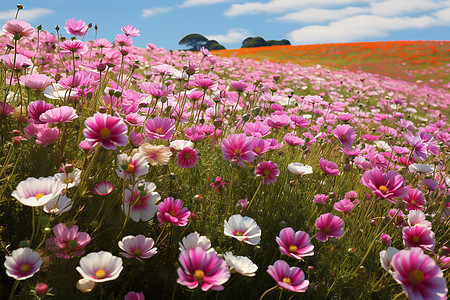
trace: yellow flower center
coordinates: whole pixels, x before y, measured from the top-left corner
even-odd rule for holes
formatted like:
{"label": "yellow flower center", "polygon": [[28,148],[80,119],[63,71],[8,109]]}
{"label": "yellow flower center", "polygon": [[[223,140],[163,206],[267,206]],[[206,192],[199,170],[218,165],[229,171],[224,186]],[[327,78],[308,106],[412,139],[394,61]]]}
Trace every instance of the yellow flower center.
{"label": "yellow flower center", "polygon": [[388,190],[388,189],[385,185],[381,185],[379,188],[380,191],[384,194],[386,194]]}
{"label": "yellow flower center", "polygon": [[188,153],[184,153],[183,158],[186,160],[190,159],[191,157],[192,156]]}
{"label": "yellow flower center", "polygon": [[198,269],[194,272],[194,277],[198,282],[203,281],[204,277],[204,272],[202,270]]}
{"label": "yellow flower center", "polygon": [[133,251],[133,253],[134,255],[139,256],[141,255],[141,249],[137,248]]}
{"label": "yellow flower center", "polygon": [[104,128],[100,131],[102,138],[107,138],[109,137],[111,133],[110,129],[106,128]]}
{"label": "yellow flower center", "polygon": [[26,264],[22,264],[20,267],[20,271],[23,272],[28,272],[30,269],[30,265]]}
{"label": "yellow flower center", "polygon": [[420,241],[420,237],[418,236],[414,236],[413,239],[414,244],[415,243],[419,243]]}
{"label": "yellow flower center", "polygon": [[235,156],[240,156],[241,154],[241,153],[240,149],[235,149],[234,152]]}
{"label": "yellow flower center", "polygon": [[289,252],[292,253],[296,253],[298,248],[296,248],[298,247],[294,245],[290,245],[289,248]]}
{"label": "yellow flower center", "polygon": [[36,197],[38,201],[42,196],[43,196],[45,195],[41,193],[37,193],[35,196],[35,199]]}
{"label": "yellow flower center", "polygon": [[416,204],[416,201],[415,200],[411,200],[411,204],[414,205]]}
{"label": "yellow flower center", "polygon": [[266,169],[265,171],[264,169],[264,174],[266,177],[269,176],[270,172],[270,170]]}
{"label": "yellow flower center", "polygon": [[142,205],[142,200],[140,196],[138,196],[138,197],[134,202],[134,206],[138,206],[138,207]]}
{"label": "yellow flower center", "polygon": [[132,164],[128,164],[126,171],[126,172],[130,173],[134,171],[133,170],[135,169],[135,166]]}
{"label": "yellow flower center", "polygon": [[163,130],[162,128],[158,128],[154,131],[158,134],[162,134]]}
{"label": "yellow flower center", "polygon": [[254,152],[259,154],[261,152],[261,148],[259,147],[255,147],[257,148],[253,149]]}
{"label": "yellow flower center", "polygon": [[418,270],[413,270],[410,274],[410,280],[415,284],[422,282],[424,279],[424,275],[422,271]]}
{"label": "yellow flower center", "polygon": [[236,236],[243,236],[243,232],[239,231],[237,233],[236,231]]}
{"label": "yellow flower center", "polygon": [[95,272],[95,277],[96,275],[97,279],[102,279],[106,277],[106,273],[104,269],[100,269]]}
{"label": "yellow flower center", "polygon": [[285,277],[282,279],[282,283],[283,282],[287,284],[291,285],[291,279],[287,277]]}
{"label": "yellow flower center", "polygon": [[328,234],[332,231],[331,230],[328,226],[324,228],[323,233],[324,231],[327,235]]}
{"label": "yellow flower center", "polygon": [[170,213],[171,216],[173,217],[177,217],[177,214],[173,209]]}

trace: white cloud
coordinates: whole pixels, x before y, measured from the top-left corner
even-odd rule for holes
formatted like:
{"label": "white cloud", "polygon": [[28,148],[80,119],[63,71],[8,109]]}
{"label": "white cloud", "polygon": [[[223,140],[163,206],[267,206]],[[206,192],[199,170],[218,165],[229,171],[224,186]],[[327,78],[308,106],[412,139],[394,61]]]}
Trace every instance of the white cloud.
{"label": "white cloud", "polygon": [[207,35],[206,37],[211,40],[215,40],[219,42],[221,44],[228,44],[239,43],[243,41],[246,38],[250,36],[250,32],[244,29],[237,28],[235,29],[230,29],[226,34],[212,35]]}
{"label": "white cloud", "polygon": [[180,5],[178,6],[183,7],[187,7],[198,6],[211,5],[219,3],[227,2],[229,0],[186,0]]}
{"label": "white cloud", "polygon": [[[28,21],[33,21],[40,18],[45,17],[53,13],[54,11],[50,9],[42,8],[38,8],[26,9],[21,10],[19,13],[18,19]],[[16,10],[9,10],[7,11],[0,11],[0,20],[5,20],[14,19],[16,14]]]}
{"label": "white cloud", "polygon": [[248,14],[271,13],[280,13],[289,11],[296,10],[303,8],[327,6],[341,6],[346,4],[350,4],[366,2],[370,2],[370,0],[272,0],[266,3],[258,2],[246,2],[242,4],[233,4],[224,14],[230,17]]}
{"label": "white cloud", "polygon": [[143,9],[141,15],[143,18],[147,18],[152,16],[164,14],[168,12],[174,8],[170,7],[152,7],[154,8],[147,9]]}
{"label": "white cloud", "polygon": [[398,30],[409,29],[425,28],[437,25],[440,23],[438,20],[426,15],[418,17],[387,17],[372,15],[359,15],[332,22],[325,26],[314,25],[305,27],[291,32],[286,36],[295,44],[331,43],[332,42],[348,42],[357,41],[363,38],[367,38],[388,36],[389,32]]}
{"label": "white cloud", "polygon": [[437,11],[434,13],[432,14],[438,18],[438,20],[448,25],[450,24],[450,7],[448,8]]}
{"label": "white cloud", "polygon": [[287,14],[287,15],[277,18],[277,20],[282,21],[292,22],[307,23],[320,23],[326,21],[332,21],[337,20],[359,14],[367,12],[368,8],[360,7],[347,7],[340,9],[325,9],[311,8]]}
{"label": "white cloud", "polygon": [[424,12],[429,11],[435,10],[447,6],[449,1],[433,0],[387,0],[379,2],[373,2],[370,4],[371,8],[370,10],[372,14],[383,16],[395,16],[402,15],[406,13]]}

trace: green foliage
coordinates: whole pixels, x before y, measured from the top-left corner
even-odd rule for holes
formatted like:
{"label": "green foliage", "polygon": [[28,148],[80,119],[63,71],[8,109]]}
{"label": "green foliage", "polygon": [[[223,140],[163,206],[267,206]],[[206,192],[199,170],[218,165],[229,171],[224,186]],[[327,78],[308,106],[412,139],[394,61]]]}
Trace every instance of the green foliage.
{"label": "green foliage", "polygon": [[265,46],[286,45],[291,45],[290,41],[285,39],[279,40],[269,40],[267,41],[263,39],[265,38],[259,37],[247,37],[242,43],[241,48],[263,47]]}
{"label": "green foliage", "polygon": [[185,50],[194,51],[200,51],[200,48],[203,47],[209,50],[221,50],[226,48],[215,40],[208,40],[207,38],[200,34],[189,34],[183,38],[179,41],[179,45],[182,45],[189,48],[185,49]]}

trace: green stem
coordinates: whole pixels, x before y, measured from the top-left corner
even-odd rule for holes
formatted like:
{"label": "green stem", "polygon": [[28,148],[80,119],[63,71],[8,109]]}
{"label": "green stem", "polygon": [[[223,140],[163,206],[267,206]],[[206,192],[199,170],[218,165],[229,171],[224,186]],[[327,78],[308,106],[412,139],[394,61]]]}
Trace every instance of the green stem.
{"label": "green stem", "polygon": [[13,300],[14,298],[15,292],[17,288],[20,283],[20,281],[18,280],[16,280],[12,288],[9,298],[9,300]]}
{"label": "green stem", "polygon": [[271,291],[277,288],[279,286],[277,285],[275,286],[271,288],[270,288],[263,293],[259,299],[259,300],[263,299],[264,296]]}

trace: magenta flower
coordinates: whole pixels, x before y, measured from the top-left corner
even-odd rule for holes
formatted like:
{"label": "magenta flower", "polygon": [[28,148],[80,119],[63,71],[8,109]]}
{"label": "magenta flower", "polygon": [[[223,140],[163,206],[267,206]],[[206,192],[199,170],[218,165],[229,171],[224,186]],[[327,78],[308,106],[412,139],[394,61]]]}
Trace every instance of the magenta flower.
{"label": "magenta flower", "polygon": [[254,172],[254,173],[257,177],[260,176],[263,178],[263,182],[264,184],[268,184],[273,183],[277,181],[277,176],[278,176],[280,172],[275,163],[271,161],[265,161],[258,164]]}
{"label": "magenta flower", "polygon": [[143,235],[139,235],[135,236],[130,235],[125,237],[120,241],[118,243],[119,248],[126,252],[120,252],[121,255],[127,258],[135,258],[142,262],[142,259],[147,259],[153,256],[157,253],[157,248],[154,247],[155,243],[152,238],[148,238]]}
{"label": "magenta flower", "polygon": [[317,194],[313,200],[313,203],[318,204],[324,205],[326,204],[326,200],[328,200],[329,196],[323,195],[325,194]]}
{"label": "magenta flower", "polygon": [[306,232],[302,231],[295,232],[291,227],[287,227],[280,231],[279,237],[276,237],[276,241],[280,247],[279,248],[282,253],[289,256],[299,260],[307,256],[314,256],[314,247],[311,243],[310,236]]}
{"label": "magenta flower", "polygon": [[127,127],[122,118],[116,117],[111,116],[106,114],[97,113],[92,117],[88,118],[85,122],[86,127],[83,131],[87,141],[92,148],[99,143],[106,149],[115,149],[119,146],[124,146],[128,143],[127,131]]}
{"label": "magenta flower", "polygon": [[65,40],[64,42],[60,42],[59,45],[61,49],[61,53],[73,53],[84,54],[88,51],[88,47],[87,46],[83,41],[77,40]]}
{"label": "magenta flower", "polygon": [[89,28],[84,21],[80,20],[78,20],[78,21],[73,18],[70,19],[66,21],[66,25],[64,27],[67,33],[75,36],[84,37],[86,34]]}
{"label": "magenta flower", "polygon": [[15,37],[33,37],[35,33],[35,29],[27,22],[21,20],[13,19],[15,20],[10,20],[6,21],[3,27],[3,30],[11,34]]}
{"label": "magenta flower", "polygon": [[41,124],[46,123],[39,120],[41,114],[42,114],[49,110],[54,108],[53,104],[47,103],[43,100],[40,100],[29,103],[28,107],[28,111],[29,115],[33,120],[35,124]]}
{"label": "magenta flower", "polygon": [[345,125],[337,125],[334,131],[333,132],[334,136],[339,139],[339,141],[343,144],[346,149],[350,151],[353,149],[352,146],[354,141],[356,137],[356,133],[353,127],[347,124],[343,124]]}
{"label": "magenta flower", "polygon": [[20,82],[27,87],[34,90],[38,90],[42,91],[44,90],[53,83],[55,82],[54,80],[43,74],[32,74],[30,75],[22,75],[20,78]]}
{"label": "magenta flower", "polygon": [[210,289],[219,291],[224,289],[223,284],[229,280],[230,273],[225,260],[221,258],[213,251],[208,253],[201,247],[197,247],[187,250],[181,251],[179,258],[180,266],[177,271],[178,276],[177,283],[187,286],[190,289],[194,289],[200,286],[203,291],[206,291]]}
{"label": "magenta flower", "polygon": [[296,267],[290,267],[284,260],[279,260],[274,263],[274,265],[269,265],[269,266],[267,271],[280,287],[295,292],[306,292],[309,285],[309,281],[305,279],[304,272],[300,268]]}
{"label": "magenta flower", "polygon": [[124,296],[124,300],[145,300],[145,296],[144,296],[143,292],[139,292],[130,291]]}
{"label": "magenta flower", "polygon": [[243,130],[247,135],[255,137],[262,137],[266,136],[271,133],[270,132],[270,126],[269,126],[262,122],[257,122],[253,123],[247,123],[243,126]]}
{"label": "magenta flower", "polygon": [[79,256],[83,255],[85,251],[84,248],[91,240],[89,234],[82,232],[78,232],[78,226],[74,225],[69,228],[62,223],[60,223],[52,228],[55,236],[46,242],[48,249],[54,252],[56,256],[61,258],[68,259],[74,256]]}
{"label": "magenta flower", "polygon": [[247,137],[244,133],[239,134],[230,134],[226,138],[222,140],[222,146],[223,156],[226,161],[235,160],[239,166],[244,167],[243,161],[250,162],[254,160],[254,155],[252,151],[253,149],[253,143],[251,139]]}
{"label": "magenta flower", "polygon": [[111,182],[107,181],[109,180],[104,180],[96,185],[92,190],[95,194],[100,195],[107,195],[111,193],[113,191],[114,187]]}
{"label": "magenta flower", "polygon": [[350,199],[344,198],[344,199],[338,202],[334,203],[334,209],[346,213],[346,212],[350,212],[358,202],[358,200],[352,201]]}
{"label": "magenta flower", "polygon": [[322,158],[319,160],[319,164],[325,174],[329,175],[334,176],[340,175],[340,172],[337,166],[334,162],[329,161]]}
{"label": "magenta flower", "polygon": [[181,167],[179,168],[186,169],[191,168],[195,166],[199,159],[196,150],[189,147],[185,147],[184,149],[177,153],[177,164]]}
{"label": "magenta flower", "polygon": [[435,248],[436,241],[434,237],[434,233],[430,229],[425,226],[415,226],[411,227],[403,227],[402,234],[404,245],[409,248],[414,247],[419,247],[431,251]]}
{"label": "magenta flower", "polygon": [[5,258],[4,267],[5,265],[7,275],[17,280],[24,280],[31,277],[40,270],[40,266],[41,266],[43,262],[38,252],[36,252],[29,248],[20,248],[12,251],[11,256],[6,256]]}
{"label": "magenta flower", "polygon": [[280,128],[284,126],[289,124],[291,121],[290,117],[285,114],[275,114],[266,119],[266,121],[267,125],[273,128]]}
{"label": "magenta flower", "polygon": [[336,238],[340,238],[344,233],[343,226],[344,228],[344,223],[342,219],[336,216],[331,213],[321,215],[315,222],[316,228],[320,231],[316,235],[317,239],[323,242],[328,240],[329,237]]}
{"label": "magenta flower", "polygon": [[412,152],[414,160],[422,159],[420,160],[424,161],[428,156],[427,146],[422,139],[419,134],[418,134],[414,136],[409,130],[407,134],[402,133],[402,134],[404,138],[409,144],[412,148]]}
{"label": "magenta flower", "polygon": [[66,106],[61,106],[63,107],[54,108],[46,111],[40,115],[39,120],[42,122],[56,124],[71,122],[78,117],[74,108]]}
{"label": "magenta flower", "polygon": [[424,206],[427,203],[423,194],[420,190],[414,188],[410,188],[412,189],[409,189],[408,194],[401,199],[406,203],[406,208],[408,211],[415,210],[423,210]]}
{"label": "magenta flower", "polygon": [[157,216],[160,223],[160,227],[163,223],[169,223],[175,226],[185,226],[191,213],[186,207],[182,208],[184,204],[180,199],[176,199],[176,200],[172,197],[168,197],[163,200],[163,202],[158,205],[158,209]]}
{"label": "magenta flower", "polygon": [[383,244],[386,246],[390,246],[392,242],[391,239],[391,237],[387,234],[382,233],[381,237],[382,239]]}
{"label": "magenta flower", "polygon": [[310,124],[310,122],[301,116],[293,115],[290,116],[290,117],[293,122],[294,122],[296,126],[304,128],[308,127]]}
{"label": "magenta flower", "polygon": [[364,173],[360,181],[364,185],[372,190],[373,194],[378,197],[385,199],[395,204],[396,204],[395,198],[400,198],[406,196],[408,192],[408,188],[404,188],[404,182],[403,177],[396,172],[397,171],[392,170],[385,174],[379,169],[375,168],[376,169],[369,170]]}
{"label": "magenta flower", "polygon": [[116,46],[121,46],[119,47],[128,46],[132,46],[132,42],[133,44],[131,37],[125,34],[118,34],[115,39],[115,42]]}
{"label": "magenta flower", "polygon": [[442,271],[433,259],[424,253],[422,249],[415,247],[409,250],[402,250],[393,256],[391,264],[394,271],[393,276],[394,280],[401,284],[409,299],[421,299],[425,300],[440,299],[445,299],[448,289]]}
{"label": "magenta flower", "polygon": [[159,138],[163,140],[167,140],[171,138],[175,130],[175,119],[157,117],[153,119],[148,119],[144,124],[144,131],[147,137],[152,140]]}

